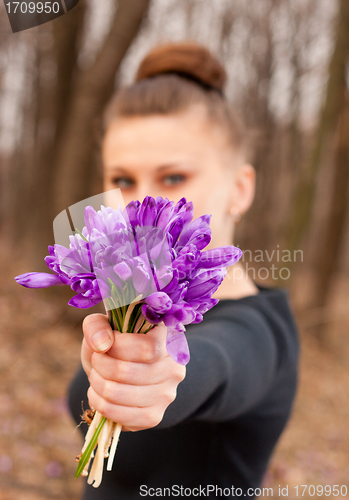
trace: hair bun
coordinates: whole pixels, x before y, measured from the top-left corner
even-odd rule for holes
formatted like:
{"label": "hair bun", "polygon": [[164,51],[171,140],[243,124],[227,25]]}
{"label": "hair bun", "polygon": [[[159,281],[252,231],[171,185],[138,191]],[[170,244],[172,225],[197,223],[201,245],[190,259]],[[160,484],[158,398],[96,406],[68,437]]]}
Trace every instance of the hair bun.
{"label": "hair bun", "polygon": [[205,46],[190,41],[185,42],[173,42],[157,46],[148,53],[141,62],[137,72],[135,80],[137,81],[160,74],[167,73],[176,73],[182,76],[186,76],[205,87],[214,88],[223,93],[227,77],[226,71],[223,66],[211,53]]}

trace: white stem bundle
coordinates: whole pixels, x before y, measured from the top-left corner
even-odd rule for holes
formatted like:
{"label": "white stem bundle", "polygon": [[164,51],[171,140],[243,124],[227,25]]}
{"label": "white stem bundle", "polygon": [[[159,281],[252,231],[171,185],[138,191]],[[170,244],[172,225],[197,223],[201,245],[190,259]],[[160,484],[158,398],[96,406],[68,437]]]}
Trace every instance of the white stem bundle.
{"label": "white stem bundle", "polygon": [[[83,477],[89,475],[87,483],[96,488],[100,485],[102,479],[104,462],[104,458],[108,458],[107,466],[107,470],[111,471],[116,451],[117,445],[122,428],[121,424],[117,424],[108,419],[107,419],[98,437],[96,454],[92,453],[89,461],[86,465],[82,473]],[[85,438],[85,443],[81,451],[84,452],[87,446],[99,424],[101,422],[102,416],[98,411],[96,411]],[[90,472],[88,475],[88,470],[90,462],[94,455],[94,459]]]}
{"label": "white stem bundle", "polygon": [[108,438],[108,432],[109,424],[108,426],[109,421],[106,421],[98,438],[97,445],[98,443],[97,450],[96,455],[95,455],[91,469],[88,480],[88,484],[93,484],[93,486],[97,488],[100,484],[102,479],[104,459],[104,450],[106,442]]}
{"label": "white stem bundle", "polygon": [[117,424],[113,423],[112,438],[112,444],[107,464],[107,470],[110,471],[112,470],[112,467],[116,450],[119,438],[122,428],[121,424]]}

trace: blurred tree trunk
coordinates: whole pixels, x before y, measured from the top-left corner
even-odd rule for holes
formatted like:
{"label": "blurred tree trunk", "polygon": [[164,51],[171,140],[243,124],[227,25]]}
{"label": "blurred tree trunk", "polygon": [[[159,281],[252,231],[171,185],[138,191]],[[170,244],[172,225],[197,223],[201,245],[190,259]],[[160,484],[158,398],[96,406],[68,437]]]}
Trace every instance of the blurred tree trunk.
{"label": "blurred tree trunk", "polygon": [[[17,148],[12,159],[12,169],[10,181],[12,185],[11,193],[13,197],[11,215],[11,235],[15,242],[21,242],[30,261],[37,265],[44,267],[43,258],[47,253],[47,245],[53,242],[52,227],[52,202],[54,165],[53,161],[57,153],[57,140],[64,125],[64,118],[67,108],[69,94],[78,51],[78,46],[84,19],[85,3],[81,3],[67,14],[55,20],[46,28],[41,27],[28,35],[34,56],[31,65],[27,68],[28,74],[27,78],[33,82],[30,99],[24,110],[23,137],[21,147]],[[28,131],[33,131],[33,138],[31,147],[24,146],[28,141]]]}
{"label": "blurred tree trunk", "polygon": [[300,180],[296,195],[292,218],[289,227],[287,241],[287,248],[292,252],[298,248],[306,231],[309,227],[317,180],[317,176],[323,161],[328,158],[328,152],[332,149],[334,136],[344,103],[347,90],[346,75],[349,53],[349,2],[345,0],[340,0],[337,28],[335,34],[335,44],[329,68],[329,74],[325,102],[322,110],[311,156],[309,166]]}
{"label": "blurred tree trunk", "polygon": [[[274,62],[274,49],[272,29],[272,15],[278,7],[279,1],[268,4],[267,12],[262,18],[259,13],[251,16],[251,43],[250,50],[253,62],[252,66],[255,76],[246,92],[241,108],[244,112],[248,128],[258,133],[253,145],[254,153],[253,163],[257,173],[256,194],[252,207],[244,216],[239,229],[240,240],[244,248],[248,248],[253,252],[258,249],[269,249],[271,242],[271,234],[273,214],[271,214],[272,202],[271,196],[265,196],[265,193],[273,193],[274,184],[278,178],[278,165],[273,162],[274,145],[273,141],[276,129],[274,117],[269,104],[270,93]],[[253,41],[255,37],[259,38],[264,46],[263,50],[256,52],[252,46]]]}
{"label": "blurred tree trunk", "polygon": [[[22,173],[17,190],[18,200],[16,214],[17,237],[24,233],[31,243],[27,245],[33,253],[33,258],[41,261],[47,250],[48,243],[53,241],[52,234],[53,205],[54,161],[58,152],[58,144],[64,125],[78,52],[78,47],[84,18],[85,4],[83,2],[67,14],[53,21],[51,38],[38,31],[37,38],[37,53],[36,100],[31,111],[35,121],[35,141],[33,153],[27,159],[23,158],[23,150],[21,161],[18,166]],[[28,213],[24,212],[23,207],[30,207],[30,218],[28,221]]]}
{"label": "blurred tree trunk", "polygon": [[[289,229],[288,244],[288,249],[292,251],[298,248],[311,222],[311,213],[314,201],[318,174],[321,166],[328,162],[332,170],[333,178],[328,209],[326,218],[321,222],[320,238],[316,242],[314,249],[313,266],[315,273],[314,285],[309,300],[309,306],[316,308],[323,308],[327,303],[329,295],[331,279],[336,268],[342,245],[345,218],[348,207],[349,161],[349,108],[348,85],[346,77],[349,61],[349,2],[345,0],[340,0],[338,22],[335,34],[335,44],[329,68],[329,75],[325,102],[321,114],[309,166],[299,185],[293,216]],[[326,343],[324,326],[318,325],[314,331],[319,341]]]}
{"label": "blurred tree trunk", "polygon": [[[345,221],[348,213],[349,201],[349,94],[347,93],[346,103],[340,115],[336,138],[335,137],[334,168],[334,178],[331,196],[331,203],[327,220],[324,225],[321,239],[317,244],[318,249],[315,259],[315,280],[313,302],[314,306],[321,308],[326,306],[331,289],[331,285],[333,281],[334,272],[338,270],[338,262],[344,238]],[[316,333],[319,341],[324,345],[328,345],[328,331],[325,324],[320,324],[317,329]]]}
{"label": "blurred tree trunk", "polygon": [[55,216],[62,210],[72,204],[93,194],[93,181],[95,181],[96,159],[94,153],[96,149],[95,125],[99,125],[103,109],[113,92],[116,72],[127,50],[138,31],[142,20],[148,8],[149,0],[115,0],[117,8],[114,20],[104,45],[100,51],[92,68],[85,70],[79,67],[77,62],[78,58],[86,5],[83,0],[67,14],[52,22],[52,35],[38,31],[36,40],[37,46],[37,59],[35,63],[36,77],[34,101],[28,111],[35,124],[35,144],[29,152],[21,148],[19,156],[14,163],[15,168],[12,174],[12,183],[16,188],[11,190],[16,196],[13,213],[14,239],[23,241],[29,258],[36,266],[45,270],[43,258],[47,253],[47,246],[53,243],[52,223]]}
{"label": "blurred tree trunk", "polygon": [[94,128],[97,124],[103,109],[113,93],[115,76],[117,70],[126,52],[132,41],[137,34],[142,20],[148,9],[149,0],[119,0],[115,20],[104,46],[93,67],[85,71],[77,71],[72,95],[63,133],[59,145],[59,152],[55,165],[55,208],[56,214],[70,205],[77,202],[91,194],[93,175],[93,151],[96,143],[94,139]]}

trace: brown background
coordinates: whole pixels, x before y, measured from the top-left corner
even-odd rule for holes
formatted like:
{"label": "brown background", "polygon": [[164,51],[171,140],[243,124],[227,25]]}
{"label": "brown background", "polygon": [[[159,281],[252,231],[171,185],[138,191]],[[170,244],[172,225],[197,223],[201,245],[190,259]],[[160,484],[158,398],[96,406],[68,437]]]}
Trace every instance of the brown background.
{"label": "brown background", "polygon": [[[0,499],[77,499],[84,479],[74,480],[75,457],[82,443],[66,409],[66,389],[78,363],[83,313],[66,306],[70,290],[25,290],[14,283],[13,277],[23,272],[47,270],[42,258],[47,254],[47,245],[53,243],[52,220],[63,208],[102,190],[99,157],[100,115],[115,86],[130,82],[141,57],[157,42],[190,38],[207,44],[225,63],[229,74],[228,94],[246,121],[254,151],[250,158],[257,170],[258,188],[254,205],[240,223],[235,243],[247,251],[245,262],[255,269],[259,283],[288,287],[300,329],[302,349],[299,391],[290,423],[278,445],[265,480],[277,496],[278,485],[289,485],[289,498],[295,498],[294,484],[349,485],[348,390],[349,263],[348,210],[349,160],[349,4],[347,0],[238,0],[158,0],[150,2],[143,0],[80,0],[79,5],[66,15],[47,24],[13,35],[4,8],[0,3],[0,219],[1,226],[0,251],[1,280],[0,295]],[[289,263],[277,258],[277,250],[301,250],[304,258]],[[270,273],[271,265],[289,270],[290,278],[273,280]]]}

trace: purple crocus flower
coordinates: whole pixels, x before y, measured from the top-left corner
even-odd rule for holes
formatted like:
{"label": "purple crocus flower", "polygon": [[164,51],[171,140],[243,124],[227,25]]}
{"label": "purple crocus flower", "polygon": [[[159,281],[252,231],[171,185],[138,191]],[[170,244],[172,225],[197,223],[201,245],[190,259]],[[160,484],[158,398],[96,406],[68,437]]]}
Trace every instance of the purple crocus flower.
{"label": "purple crocus flower", "polygon": [[17,282],[23,286],[29,288],[45,288],[56,285],[64,285],[68,282],[63,281],[61,277],[57,275],[45,273],[34,272],[30,272],[18,276],[15,278]]}
{"label": "purple crocus flower", "polygon": [[107,305],[112,299],[113,309],[127,305],[137,298],[141,306],[139,310],[149,324],[164,323],[168,328],[167,349],[171,357],[181,364],[187,364],[190,356],[185,334],[185,325],[202,321],[204,313],[217,304],[218,300],[211,297],[224,279],[227,267],[235,263],[242,256],[242,251],[236,247],[228,246],[202,251],[211,240],[210,215],[205,215],[193,220],[193,204],[182,198],[177,204],[162,197],[146,197],[142,203],[135,201],[129,203],[123,211],[102,206],[97,212],[90,206],[85,208],[85,226],[80,234],[71,235],[69,249],[57,244],[49,247],[49,254],[44,260],[53,274],[41,273],[26,273],[15,278],[18,283],[29,288],[41,288],[56,285],[69,285],[76,294],[68,303],[74,307],[88,308],[102,301]]}

